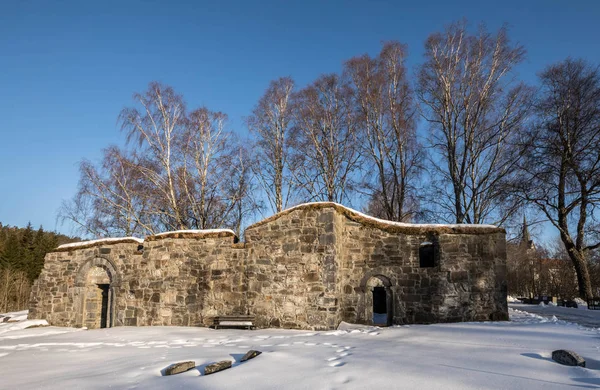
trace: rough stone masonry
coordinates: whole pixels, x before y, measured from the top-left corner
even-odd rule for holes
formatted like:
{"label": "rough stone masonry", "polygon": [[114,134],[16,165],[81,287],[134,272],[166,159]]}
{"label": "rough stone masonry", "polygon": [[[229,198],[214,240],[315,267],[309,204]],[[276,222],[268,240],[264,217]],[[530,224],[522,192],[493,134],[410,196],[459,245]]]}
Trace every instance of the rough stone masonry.
{"label": "rough stone masonry", "polygon": [[256,326],[317,330],[335,329],[341,322],[384,325],[468,321],[507,320],[506,251],[505,230],[488,225],[420,225],[385,221],[370,217],[336,203],[320,202],[296,206],[248,227],[245,233],[245,242],[239,242],[231,230],[176,231],[149,236],[143,240],[135,238],[106,239],[65,245],[46,255],[44,268],[31,293],[30,318],[46,319],[51,325],[95,328],[121,326],[175,325],[180,326],[210,326],[215,316],[250,314],[255,316]]}

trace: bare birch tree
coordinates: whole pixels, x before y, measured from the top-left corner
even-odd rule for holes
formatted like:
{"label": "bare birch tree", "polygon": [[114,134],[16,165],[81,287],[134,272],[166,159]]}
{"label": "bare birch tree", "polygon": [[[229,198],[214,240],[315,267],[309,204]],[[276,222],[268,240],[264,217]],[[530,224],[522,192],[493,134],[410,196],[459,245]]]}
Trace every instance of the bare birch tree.
{"label": "bare birch tree", "polygon": [[180,164],[181,155],[177,149],[177,145],[181,143],[186,126],[186,108],[182,98],[170,87],[153,82],[144,94],[134,93],[134,98],[140,107],[124,108],[120,115],[121,127],[127,134],[128,140],[137,142],[137,151],[157,169],[147,169],[142,166],[142,173],[144,177],[160,195],[159,199],[163,201],[153,212],[160,214],[162,224],[169,230],[182,229],[187,228],[182,201],[183,197],[177,189],[177,168]]}
{"label": "bare birch tree", "polygon": [[369,209],[375,216],[396,221],[407,221],[413,218],[416,212],[415,181],[418,177],[419,150],[416,137],[415,108],[413,93],[408,84],[405,65],[406,47],[398,42],[386,42],[377,58],[372,58],[367,55],[356,57],[346,62],[345,73],[351,80],[355,93],[357,124],[361,131],[362,153],[368,168],[363,182],[368,192],[370,201]]}
{"label": "bare birch tree", "polygon": [[526,152],[520,168],[521,176],[515,193],[542,212],[559,232],[561,240],[576,271],[580,296],[585,299],[593,295],[588,265],[590,252],[600,247],[600,233],[598,217],[598,208],[600,204],[600,119],[600,70],[580,60],[568,59],[546,69],[541,75],[541,96],[535,107],[537,123],[530,131],[524,148]]}
{"label": "bare birch tree", "polygon": [[287,207],[293,192],[293,179],[289,168],[290,156],[290,126],[292,118],[292,108],[291,99],[295,84],[291,78],[285,77],[272,81],[268,88],[258,102],[252,113],[247,119],[247,126],[255,138],[254,159],[254,173],[258,179],[261,186],[264,191],[273,212],[277,213]]}
{"label": "bare birch tree", "polygon": [[189,221],[188,226],[199,229],[204,229],[223,226],[227,224],[228,212],[231,205],[222,196],[222,191],[227,175],[227,167],[230,163],[227,159],[231,134],[224,129],[228,116],[219,112],[212,112],[205,108],[201,108],[192,112],[189,117],[181,148],[185,161],[178,172],[180,179],[180,187],[184,195],[185,213]]}
{"label": "bare birch tree", "polygon": [[469,34],[464,22],[451,25],[444,32],[431,34],[425,45],[425,63],[419,68],[417,94],[423,109],[423,115],[431,127],[429,146],[438,153],[431,160],[433,179],[431,200],[444,213],[457,223],[476,223],[490,222],[501,224],[517,206],[506,203],[505,182],[514,171],[519,157],[514,143],[527,117],[531,92],[529,88],[515,81],[512,71],[524,58],[525,52],[522,46],[509,44],[506,28],[502,28],[494,36],[481,27],[476,35]]}
{"label": "bare birch tree", "polygon": [[[241,215],[246,216],[251,211],[244,208],[242,215],[237,203],[250,204],[240,198],[250,194],[241,188],[249,188],[247,163],[240,160],[239,147],[232,133],[226,130],[227,115],[201,108],[188,113],[182,98],[169,87],[156,83],[151,83],[147,93],[133,95],[139,106],[124,109],[119,116],[123,129],[127,132],[130,150],[122,151],[115,147],[109,148],[105,154],[100,168],[89,162],[82,162],[79,190],[75,197],[63,206],[61,215],[79,226],[81,233],[95,236],[142,235],[177,229],[203,229],[227,227],[235,227],[240,231]],[[243,169],[243,180],[232,182],[231,177],[239,177],[238,169]],[[244,164],[241,168],[236,163]]]}
{"label": "bare birch tree", "polygon": [[307,201],[323,201],[342,202],[349,199],[349,195],[355,184],[354,174],[357,170],[360,156],[357,144],[358,137],[352,110],[352,89],[336,74],[320,76],[315,82],[298,92],[294,97],[295,129],[295,152],[293,164],[293,171],[297,182]]}
{"label": "bare birch tree", "polygon": [[233,159],[230,165],[230,172],[227,176],[227,180],[225,184],[225,192],[232,207],[230,224],[238,237],[242,237],[243,233],[243,221],[247,220],[263,209],[262,203],[257,199],[255,195],[257,191],[256,184],[253,180],[253,174],[256,170],[253,165],[257,162],[251,158],[248,149],[242,146],[238,146],[236,150],[231,155]]}
{"label": "bare birch tree", "polygon": [[63,202],[60,213],[63,219],[73,222],[83,234],[91,235],[96,237],[103,236],[123,235],[127,236],[136,235],[141,235],[154,232],[155,223],[149,214],[152,194],[150,188],[145,187],[140,170],[141,162],[133,161],[131,157],[127,157],[122,150],[114,146],[108,148],[104,151],[102,165],[98,168],[89,161],[85,160],[80,163],[80,179],[78,192],[71,201]]}

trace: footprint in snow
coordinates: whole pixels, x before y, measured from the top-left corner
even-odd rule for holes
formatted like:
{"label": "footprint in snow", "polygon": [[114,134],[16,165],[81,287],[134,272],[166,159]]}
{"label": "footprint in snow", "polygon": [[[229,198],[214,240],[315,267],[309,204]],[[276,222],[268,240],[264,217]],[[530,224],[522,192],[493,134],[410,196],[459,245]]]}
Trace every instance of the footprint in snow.
{"label": "footprint in snow", "polygon": [[[354,348],[349,346],[345,346],[336,350],[337,356],[331,357],[327,359],[326,359],[329,363],[327,364],[331,367],[339,367],[343,366],[347,363],[345,362],[340,360],[344,357],[350,356],[353,355],[347,351],[352,348]],[[331,346],[335,348],[339,347],[338,345],[334,344],[329,344],[329,346]]]}

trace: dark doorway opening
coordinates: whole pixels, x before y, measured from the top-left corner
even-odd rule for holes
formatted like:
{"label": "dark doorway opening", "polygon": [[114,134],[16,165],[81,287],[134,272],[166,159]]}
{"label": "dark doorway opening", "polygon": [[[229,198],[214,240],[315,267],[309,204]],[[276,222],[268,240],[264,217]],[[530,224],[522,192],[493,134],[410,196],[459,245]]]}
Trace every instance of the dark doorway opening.
{"label": "dark doorway opening", "polygon": [[102,291],[101,305],[101,309],[100,328],[105,328],[109,327],[108,320],[109,297],[109,284],[98,284],[98,288]]}
{"label": "dark doorway opening", "polygon": [[386,326],[388,322],[387,309],[387,295],[385,287],[378,286],[373,288],[373,325],[382,325]]}

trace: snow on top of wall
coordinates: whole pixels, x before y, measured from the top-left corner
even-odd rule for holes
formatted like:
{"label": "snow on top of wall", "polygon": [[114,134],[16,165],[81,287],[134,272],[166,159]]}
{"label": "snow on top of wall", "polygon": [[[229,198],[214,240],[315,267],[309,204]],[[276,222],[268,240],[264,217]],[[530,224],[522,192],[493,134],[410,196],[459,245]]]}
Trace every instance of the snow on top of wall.
{"label": "snow on top of wall", "polygon": [[210,234],[227,233],[232,233],[230,234],[235,235],[234,231],[230,229],[208,229],[200,230],[188,229],[186,230],[180,230],[163,232],[155,234],[152,236],[158,237],[167,235],[178,234]]}
{"label": "snow on top of wall", "polygon": [[118,241],[118,242],[127,241],[131,240],[141,244],[144,240],[139,238],[133,237],[121,237],[117,238],[105,238],[78,242],[60,245],[57,249],[76,248],[84,246],[89,246],[99,244],[110,243]]}
{"label": "snow on top of wall", "polygon": [[374,222],[391,226],[406,227],[429,228],[438,228],[442,227],[451,228],[483,228],[487,229],[492,228],[499,228],[495,225],[477,224],[420,224],[400,222],[386,220],[374,217],[335,202],[311,202],[309,203],[303,203],[283,211],[281,212],[288,212],[300,208],[307,207],[313,205],[331,205],[343,208],[360,217]]}
{"label": "snow on top of wall", "polygon": [[[287,209],[270,217],[256,223],[248,227],[249,228],[265,223],[273,219],[277,218],[282,214],[291,212],[295,210],[313,206],[334,207],[340,208],[345,210],[350,214],[363,220],[378,224],[392,227],[430,229],[440,228],[459,229],[469,228],[472,229],[498,229],[498,227],[493,225],[477,224],[417,224],[391,221],[373,217],[351,208],[335,202],[311,202],[309,203],[303,203]],[[60,245],[57,249],[61,250],[73,248],[94,246],[93,245],[130,240],[134,241],[140,244],[144,243],[144,240],[136,237],[123,237],[119,238],[107,238]],[[194,234],[227,234],[236,235],[234,231],[230,229],[206,229],[202,230],[190,229],[180,230],[163,232],[148,236],[147,239],[152,240],[148,237],[155,237],[157,238],[166,236]]]}
{"label": "snow on top of wall", "polygon": [[[135,242],[139,244],[144,244],[145,240],[137,237],[119,237],[115,238],[106,238],[72,243],[60,245],[55,251],[62,251],[74,249],[85,248],[106,244],[128,242]],[[230,234],[235,237],[234,231],[230,229],[206,229],[204,230],[182,230],[162,232],[146,237],[146,240],[150,241],[157,237],[162,238],[167,236],[180,235],[197,235]]]}

